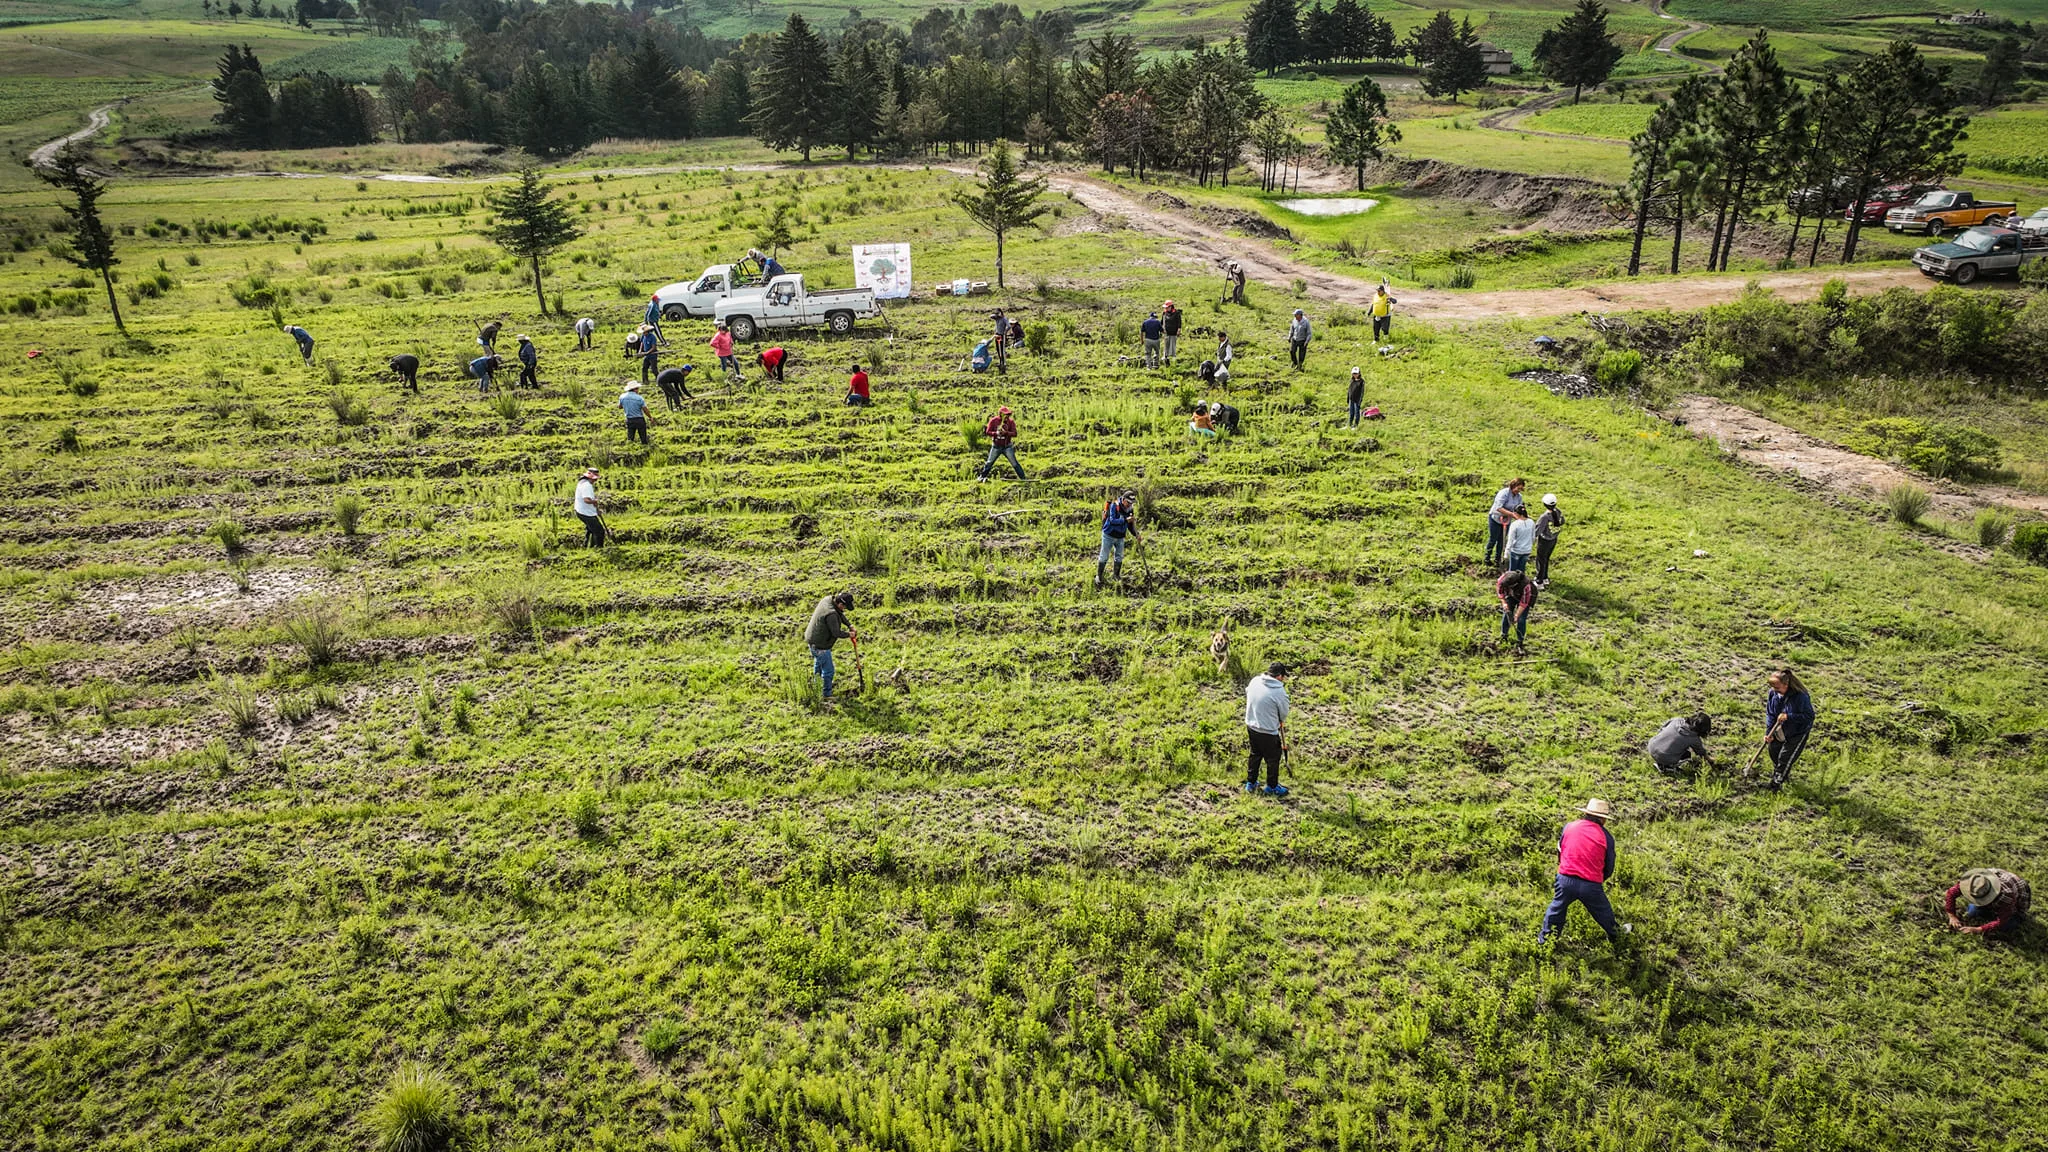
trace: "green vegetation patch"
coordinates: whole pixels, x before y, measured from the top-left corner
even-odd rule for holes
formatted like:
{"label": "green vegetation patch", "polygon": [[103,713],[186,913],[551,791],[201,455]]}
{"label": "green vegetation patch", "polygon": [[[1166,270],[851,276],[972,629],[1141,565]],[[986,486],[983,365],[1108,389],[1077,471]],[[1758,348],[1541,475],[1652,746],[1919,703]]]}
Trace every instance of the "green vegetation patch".
{"label": "green vegetation patch", "polygon": [[1536,113],[1520,123],[1532,129],[1626,141],[1644,129],[1655,110],[1655,105],[1639,103],[1615,103],[1583,104],[1567,106]]}

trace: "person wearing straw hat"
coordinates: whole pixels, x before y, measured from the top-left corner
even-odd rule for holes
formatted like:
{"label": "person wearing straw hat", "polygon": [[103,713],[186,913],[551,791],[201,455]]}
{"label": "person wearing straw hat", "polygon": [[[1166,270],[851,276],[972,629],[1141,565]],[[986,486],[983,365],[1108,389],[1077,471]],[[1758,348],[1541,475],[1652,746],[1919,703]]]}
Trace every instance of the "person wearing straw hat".
{"label": "person wearing straw hat", "polygon": [[1571,904],[1580,903],[1614,942],[1633,931],[1630,923],[1618,922],[1603,887],[1616,868],[1616,841],[1605,825],[1612,817],[1612,808],[1604,799],[1592,798],[1579,810],[1583,818],[1567,824],[1560,835],[1559,860],[1554,886],[1554,897],[1544,914],[1537,941],[1542,945],[1553,931],[1563,930]]}
{"label": "person wearing straw hat", "polygon": [[528,336],[521,333],[515,337],[518,346],[515,354],[522,368],[516,385],[522,387],[537,387],[537,349]]}
{"label": "person wearing straw hat", "polygon": [[645,446],[649,445],[648,430],[648,404],[640,392],[641,386],[639,382],[629,381],[618,400],[618,407],[625,413],[628,443],[636,439]]}
{"label": "person wearing straw hat", "polygon": [[652,328],[643,324],[636,329],[626,342],[625,355],[641,357],[641,382],[643,386],[652,378],[659,375],[659,351],[658,336]]}
{"label": "person wearing straw hat", "polygon": [[605,528],[597,506],[595,485],[601,475],[597,468],[589,468],[582,473],[576,486],[573,507],[574,511],[585,527],[587,546],[594,548],[602,547],[606,538]]}
{"label": "person wearing straw hat", "polygon": [[[2031,891],[2028,882],[2015,874],[1997,868],[1978,868],[1967,872],[1958,882],[1947,889],[1944,900],[1944,909],[1948,922],[1954,930],[1969,934],[1987,934],[2011,928],[2030,911]],[[1967,903],[1960,914],[1956,907],[1959,897]]]}

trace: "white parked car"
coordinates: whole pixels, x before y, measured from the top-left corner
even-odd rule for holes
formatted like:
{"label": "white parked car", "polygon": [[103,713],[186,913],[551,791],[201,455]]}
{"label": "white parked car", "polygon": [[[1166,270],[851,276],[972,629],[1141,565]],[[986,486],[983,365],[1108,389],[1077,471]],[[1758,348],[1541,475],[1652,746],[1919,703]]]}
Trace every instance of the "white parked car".
{"label": "white parked car", "polygon": [[2026,233],[2048,233],[2048,207],[2044,207],[2025,217],[2013,221],[2010,226]]}
{"label": "white parked car", "polygon": [[726,322],[736,341],[752,341],[760,331],[781,328],[823,326],[836,335],[849,333],[859,319],[880,317],[882,311],[872,289],[856,288],[807,291],[802,275],[791,274],[773,278],[767,285],[736,290],[717,303],[713,312],[718,321]]}
{"label": "white parked car", "polygon": [[718,264],[707,267],[697,279],[665,285],[653,293],[660,303],[662,318],[666,321],[678,321],[688,318],[710,318],[713,314],[717,303],[735,290],[745,286],[746,278],[731,264]]}

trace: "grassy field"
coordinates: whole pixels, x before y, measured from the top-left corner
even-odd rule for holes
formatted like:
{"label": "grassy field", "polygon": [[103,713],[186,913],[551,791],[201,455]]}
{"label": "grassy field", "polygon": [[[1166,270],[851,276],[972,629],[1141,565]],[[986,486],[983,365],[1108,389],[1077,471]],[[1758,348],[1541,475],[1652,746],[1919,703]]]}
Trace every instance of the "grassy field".
{"label": "grassy field", "polygon": [[[1933,898],[1962,868],[1990,862],[2040,874],[2043,752],[2016,735],[2048,724],[2048,574],[2003,556],[1962,557],[1876,513],[1764,481],[1623,401],[1567,401],[1511,379],[1533,327],[1445,335],[1398,323],[1399,356],[1373,355],[1357,313],[1320,306],[1309,373],[1286,372],[1280,334],[1292,297],[1254,288],[1251,309],[1192,308],[1190,346],[1225,324],[1238,339],[1242,437],[1195,445],[1183,432],[1190,377],[1118,364],[1147,305],[1208,294],[1160,243],[1061,206],[1044,235],[1012,240],[1010,291],[968,303],[907,303],[853,340],[798,335],[788,384],[715,385],[631,448],[616,419],[620,335],[648,288],[737,251],[778,198],[801,205],[793,268],[845,284],[847,244],[908,239],[922,282],[988,273],[991,248],[948,203],[944,174],[840,170],[564,178],[590,233],[549,269],[569,313],[602,320],[597,352],[575,354],[564,317],[539,317],[517,267],[474,238],[479,187],[319,179],[124,182],[112,197],[128,286],[162,277],[115,339],[96,293],[31,243],[0,267],[19,370],[0,386],[0,436],[11,478],[0,556],[0,1146],[360,1149],[391,1076],[416,1061],[447,1077],[472,1148],[2034,1148],[2047,1136],[2048,1086],[2019,1070],[2048,1048],[2042,930],[1994,947],[1941,932]],[[1707,706],[1732,757],[1756,736],[1763,670],[1789,660],[1815,689],[1823,728],[1786,794],[1658,778],[1636,751],[1663,718]],[[1489,587],[1471,565],[1488,495],[1512,474],[1561,494],[1572,519],[1524,658],[1496,649]],[[1619,804],[1617,902],[1636,934],[1613,950],[1580,918],[1554,952],[1533,946],[1560,823],[1591,793]],[[1243,662],[1296,661],[1294,796],[1276,803],[1238,793],[1240,690],[1207,654],[1220,625]],[[819,596],[854,588],[871,689],[829,713],[808,702],[799,630]],[[455,373],[486,315],[539,341],[542,387],[486,401]],[[1145,502],[1147,588],[1090,590],[1100,499],[1127,485]],[[959,369],[988,303],[1010,304],[1048,343],[1000,378]],[[975,485],[968,422],[1015,405],[1030,482]],[[597,463],[616,548],[575,548],[572,476]],[[1344,369],[1358,362],[1388,420],[1355,432],[1339,427]],[[839,405],[847,362],[877,362],[874,409]],[[382,359],[411,349],[427,364],[418,397],[393,388]],[[318,337],[318,367],[303,367],[262,302]],[[0,191],[0,211],[33,234],[48,200]],[[671,325],[672,359],[703,359],[704,324]],[[202,218],[231,226],[205,245],[179,235]]]}
{"label": "grassy field", "polygon": [[1759,6],[1741,0],[1673,0],[1666,10],[1698,21],[1742,27],[1811,28],[1831,24],[1865,21],[1875,17],[1920,17],[1931,20],[1933,11],[1945,14],[1980,8],[1991,14],[2018,22],[2038,21],[2048,16],[2048,4],[2040,0],[1989,0],[1984,4],[1956,5],[1934,8],[1914,0],[1796,0]]}
{"label": "grassy field", "polygon": [[1636,102],[1569,105],[1537,113],[1521,123],[1532,129],[1626,141],[1639,133],[1646,127],[1657,106]]}

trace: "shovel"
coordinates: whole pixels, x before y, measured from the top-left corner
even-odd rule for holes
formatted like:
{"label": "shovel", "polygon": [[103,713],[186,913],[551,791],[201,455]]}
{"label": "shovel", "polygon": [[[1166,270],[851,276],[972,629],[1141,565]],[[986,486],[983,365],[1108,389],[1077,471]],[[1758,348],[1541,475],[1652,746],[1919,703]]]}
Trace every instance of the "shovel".
{"label": "shovel", "polygon": [[1752,778],[1754,768],[1782,724],[1782,718],[1778,725],[1773,727],[1766,736],[1742,771],[1741,778],[1746,780]]}
{"label": "shovel", "polygon": [[857,696],[864,692],[869,686],[865,671],[864,664],[859,641],[857,636],[848,636],[853,651],[856,676],[856,685],[849,691],[841,693],[842,696]]}

